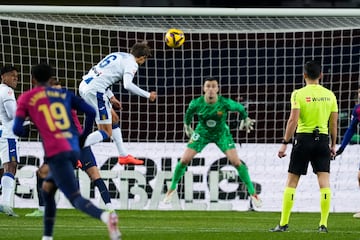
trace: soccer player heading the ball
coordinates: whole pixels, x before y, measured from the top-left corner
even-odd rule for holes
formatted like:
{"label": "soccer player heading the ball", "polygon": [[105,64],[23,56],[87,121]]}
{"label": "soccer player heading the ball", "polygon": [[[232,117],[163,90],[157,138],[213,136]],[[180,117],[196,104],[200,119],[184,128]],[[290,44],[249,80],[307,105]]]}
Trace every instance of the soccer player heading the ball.
{"label": "soccer player heading the ball", "polygon": [[25,92],[19,97],[13,129],[14,133],[19,136],[24,136],[25,133],[23,123],[28,116],[38,130],[43,142],[45,155],[50,171],[42,186],[42,191],[45,203],[44,230],[42,240],[52,240],[56,213],[55,193],[58,187],[74,207],[93,217],[103,221],[108,227],[109,235],[111,240],[120,240],[120,232],[117,226],[118,218],[115,212],[110,212],[104,211],[98,208],[80,194],[79,185],[74,173],[74,167],[78,160],[80,151],[79,140],[79,133],[72,119],[71,110],[74,109],[85,113],[86,117],[84,129],[82,134],[85,138],[91,131],[93,126],[95,115],[95,110],[81,98],[66,90],[50,87],[49,82],[54,73],[50,65],[45,64],[41,64],[33,67],[31,71],[32,81],[34,88]]}
{"label": "soccer player heading the ball", "polygon": [[[173,175],[171,185],[166,194],[164,199],[164,203],[170,203],[179,181],[184,174],[187,166],[196,154],[202,151],[205,146],[210,143],[215,143],[226,156],[234,167],[236,168],[240,178],[245,184],[255,207],[261,207],[262,203],[257,195],[253,184],[250,178],[247,167],[242,162],[238,156],[233,138],[230,132],[229,127],[226,122],[228,111],[234,111],[239,112],[240,116],[243,121],[240,127],[246,129],[249,133],[253,128],[254,120],[250,119],[243,105],[228,98],[218,95],[219,89],[218,79],[213,78],[209,78],[205,80],[203,87],[204,95],[192,100],[185,114],[184,125],[186,135],[190,138],[184,153],[181,159],[177,164]],[[194,131],[190,125],[194,115],[197,114],[199,122]]]}
{"label": "soccer player heading the ball", "polygon": [[118,162],[121,164],[133,164],[138,165],[143,164],[143,161],[135,158],[127,152],[124,146],[120,127],[118,124],[112,125],[112,105],[116,104],[120,107],[120,103],[109,88],[114,84],[121,81],[125,89],[139,96],[147,98],[152,102],[156,100],[157,95],[155,91],[148,92],[143,90],[132,82],[140,64],[144,64],[148,57],[151,56],[151,51],[146,42],[133,44],[130,53],[120,52],[114,52],[109,54],[96,65],[92,67],[86,75],[84,75],[79,87],[80,96],[89,104],[93,106],[96,110],[96,116],[95,120],[98,126],[98,130],[89,135],[85,142],[85,147],[112,137],[118,150],[119,154]]}
{"label": "soccer player heading the ball", "polygon": [[[335,156],[335,152],[337,132],[338,106],[336,97],[333,92],[320,85],[319,82],[322,77],[321,65],[315,61],[308,61],[304,67],[304,72],[303,76],[305,80],[306,86],[292,92],[291,99],[291,110],[282,142],[278,152],[278,157],[283,159],[286,155],[287,144],[290,143],[293,136],[296,130],[295,139],[290,158],[286,187],[283,194],[283,199],[280,223],[269,231],[276,232],[283,232],[287,231],[291,210],[294,204],[295,192],[301,175],[306,175],[309,162],[311,163],[314,172],[317,176],[320,189],[320,200],[321,216],[318,231],[321,233],[327,233],[327,223],[330,209],[331,193],[329,180],[330,164],[330,159]],[[329,133],[330,135],[330,148],[329,145]]]}

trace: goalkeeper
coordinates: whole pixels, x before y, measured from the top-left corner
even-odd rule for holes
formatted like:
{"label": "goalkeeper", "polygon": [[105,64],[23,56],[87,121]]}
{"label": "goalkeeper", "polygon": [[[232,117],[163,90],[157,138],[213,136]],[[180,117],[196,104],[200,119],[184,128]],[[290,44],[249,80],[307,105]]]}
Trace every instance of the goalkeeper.
{"label": "goalkeeper", "polygon": [[[255,191],[254,186],[250,178],[247,167],[242,162],[239,158],[235,148],[235,144],[226,121],[228,111],[239,111],[242,122],[239,127],[248,131],[253,130],[254,120],[250,119],[243,105],[223,96],[218,95],[219,89],[218,80],[211,78],[205,80],[203,88],[205,94],[204,95],[192,100],[185,114],[184,125],[186,135],[190,138],[186,149],[181,159],[177,164],[173,175],[170,189],[168,190],[164,199],[164,203],[170,203],[179,181],[184,174],[187,166],[196,154],[202,151],[205,146],[210,143],[215,143],[226,156],[234,167],[236,168],[240,178],[245,184],[251,197],[253,204],[257,207],[261,207],[262,203]],[[199,122],[194,132],[190,125],[195,114],[197,114]]]}

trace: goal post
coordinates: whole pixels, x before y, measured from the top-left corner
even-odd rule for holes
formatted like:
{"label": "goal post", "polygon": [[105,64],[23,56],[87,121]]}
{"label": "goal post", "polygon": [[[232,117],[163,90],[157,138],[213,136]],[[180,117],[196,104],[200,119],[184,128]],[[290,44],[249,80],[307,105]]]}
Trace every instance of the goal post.
{"label": "goal post", "polygon": [[[339,102],[340,111],[339,140],[343,134],[349,122],[350,112],[353,107],[359,82],[360,60],[360,9],[272,9],[172,8],[97,7],[31,6],[0,5],[0,65],[13,64],[19,68],[20,83],[16,91],[17,95],[30,88],[30,68],[40,62],[48,62],[55,68],[57,77],[63,85],[77,93],[82,75],[107,54],[116,51],[128,51],[135,42],[146,40],[153,49],[153,53],[144,66],[140,66],[134,82],[144,89],[158,92],[158,100],[151,104],[145,99],[130,94],[117,84],[113,88],[114,93],[122,101],[124,109],[120,112],[123,137],[130,147],[138,143],[145,147],[143,153],[140,149],[139,156],[145,158],[157,158],[156,164],[162,166],[152,170],[154,176],[163,170],[170,171],[181,156],[175,151],[177,156],[161,156],[161,151],[185,146],[187,139],[183,131],[183,119],[186,108],[192,99],[202,94],[202,81],[210,76],[220,79],[220,93],[246,105],[250,117],[256,119],[256,130],[249,134],[236,130],[239,123],[237,113],[229,114],[229,125],[236,142],[252,144],[239,150],[240,157],[244,157],[254,181],[260,181],[263,189],[272,189],[264,181],[263,171],[271,168],[265,160],[275,158],[275,153],[264,152],[261,146],[279,143],[283,135],[290,109],[289,101],[292,90],[303,86],[302,72],[304,63],[312,58],[322,62],[324,75],[321,83],[335,92]],[[182,48],[172,49],[166,46],[163,38],[168,28],[178,28],[184,31],[186,40]],[[199,185],[200,190],[193,194],[194,199],[208,199],[215,194],[207,189],[211,174],[200,170],[194,178],[203,183]],[[201,157],[194,161],[194,167],[203,165],[210,169],[227,167],[220,154],[218,159],[204,161]],[[218,194],[224,198],[245,198],[247,193],[240,186],[233,191],[226,192],[226,185]],[[239,183],[238,177],[233,178],[230,170],[226,168],[220,178],[229,185]],[[32,129],[30,141],[39,141],[36,129]],[[101,167],[111,169],[116,162],[104,160],[108,165]],[[146,176],[149,166],[144,167],[143,171],[149,182],[152,177]],[[147,188],[154,192],[152,183],[146,182]],[[271,209],[280,206],[277,198]],[[186,191],[182,190],[181,198],[185,199]],[[285,174],[284,162],[280,171]],[[352,181],[351,175],[343,181]],[[112,196],[117,197],[115,189]]]}

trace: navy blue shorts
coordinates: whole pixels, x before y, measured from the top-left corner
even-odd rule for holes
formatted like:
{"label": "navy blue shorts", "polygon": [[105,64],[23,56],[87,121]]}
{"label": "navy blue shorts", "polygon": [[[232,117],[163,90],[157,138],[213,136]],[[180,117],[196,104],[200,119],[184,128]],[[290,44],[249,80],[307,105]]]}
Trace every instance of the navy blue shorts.
{"label": "navy blue shorts", "polygon": [[72,151],[67,151],[69,152],[64,152],[56,155],[52,157],[47,158],[47,164],[49,165],[50,171],[48,175],[45,180],[46,181],[54,182],[58,188],[62,191],[67,198],[70,199],[74,196],[79,192],[79,188],[78,181],[76,178],[74,171],[74,166],[79,156],[78,152]]}
{"label": "navy blue shorts", "polygon": [[81,149],[80,156],[80,161],[82,164],[82,170],[85,171],[90,168],[94,166],[97,166],[96,160],[94,155],[92,151],[90,146],[89,146]]}

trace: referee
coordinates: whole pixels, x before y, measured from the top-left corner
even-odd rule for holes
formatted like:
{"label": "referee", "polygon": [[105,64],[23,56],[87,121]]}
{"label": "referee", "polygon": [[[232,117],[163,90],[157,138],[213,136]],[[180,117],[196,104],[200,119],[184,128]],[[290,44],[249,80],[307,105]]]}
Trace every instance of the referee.
{"label": "referee", "polygon": [[[291,210],[293,206],[296,189],[301,175],[306,175],[309,162],[311,163],[314,172],[317,176],[320,189],[320,200],[321,216],[318,231],[322,233],[327,233],[327,222],[330,209],[331,193],[329,180],[330,164],[330,159],[335,156],[338,112],[337,100],[333,92],[320,85],[319,81],[322,77],[321,65],[317,62],[313,61],[308,61],[304,67],[304,78],[307,85],[299,90],[293,90],[291,97],[291,112],[287,124],[285,134],[278,152],[278,157],[282,158],[286,156],[287,143],[290,143],[293,136],[296,130],[293,148],[291,153],[286,186],[283,195],[282,209],[280,223],[269,231],[276,232],[283,232],[287,231]],[[329,145],[329,134],[330,136],[330,148]]]}

